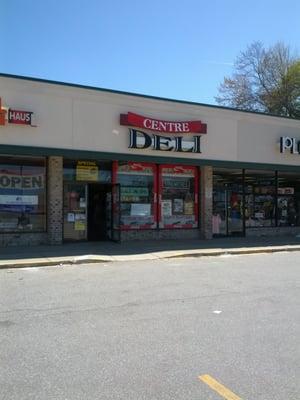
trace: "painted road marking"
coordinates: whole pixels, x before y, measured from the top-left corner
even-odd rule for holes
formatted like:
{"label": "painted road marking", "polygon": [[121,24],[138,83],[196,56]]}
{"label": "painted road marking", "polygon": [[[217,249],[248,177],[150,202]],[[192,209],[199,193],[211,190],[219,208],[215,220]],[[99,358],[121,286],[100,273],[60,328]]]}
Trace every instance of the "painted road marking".
{"label": "painted road marking", "polygon": [[205,383],[212,389],[218,393],[221,396],[227,400],[242,400],[241,398],[228,389],[213,378],[209,375],[205,374],[207,375],[203,375],[199,376],[199,379]]}

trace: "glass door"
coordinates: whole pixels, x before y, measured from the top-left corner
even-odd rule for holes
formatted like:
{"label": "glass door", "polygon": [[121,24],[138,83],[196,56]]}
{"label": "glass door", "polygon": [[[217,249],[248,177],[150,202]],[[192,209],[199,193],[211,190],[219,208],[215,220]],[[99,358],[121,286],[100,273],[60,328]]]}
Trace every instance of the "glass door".
{"label": "glass door", "polygon": [[64,186],[64,202],[63,206],[64,228],[64,240],[69,241],[78,241],[87,240],[87,185],[83,183],[66,183]]}
{"label": "glass door", "polygon": [[218,180],[214,177],[213,203],[212,227],[212,231],[213,235],[218,236],[227,236],[227,216],[228,212],[227,199],[227,194],[223,184]]}
{"label": "glass door", "polygon": [[227,235],[234,235],[239,236],[243,234],[243,193],[239,189],[238,185],[230,184],[227,188],[225,192],[227,197]]}
{"label": "glass door", "polygon": [[244,233],[244,212],[243,197],[244,199],[243,190],[243,172],[240,170],[228,170],[222,169],[214,171],[213,184],[213,207],[212,226],[213,236],[242,236]]}

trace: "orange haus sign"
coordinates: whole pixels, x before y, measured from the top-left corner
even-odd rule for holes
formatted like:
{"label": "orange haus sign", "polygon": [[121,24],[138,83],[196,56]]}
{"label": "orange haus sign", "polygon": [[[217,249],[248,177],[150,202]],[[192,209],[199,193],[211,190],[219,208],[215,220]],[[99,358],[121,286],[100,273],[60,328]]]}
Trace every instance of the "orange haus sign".
{"label": "orange haus sign", "polygon": [[32,126],[32,120],[33,112],[29,111],[19,110],[8,108],[9,109],[3,108],[2,109],[1,101],[1,97],[0,100],[0,125],[5,126],[6,122],[10,124],[27,125]]}

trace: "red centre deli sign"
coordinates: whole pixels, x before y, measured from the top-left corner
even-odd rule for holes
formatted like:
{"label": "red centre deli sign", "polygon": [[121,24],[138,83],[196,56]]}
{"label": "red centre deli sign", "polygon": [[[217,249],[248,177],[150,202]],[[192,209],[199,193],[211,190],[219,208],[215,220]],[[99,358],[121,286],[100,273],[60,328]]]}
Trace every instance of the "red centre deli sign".
{"label": "red centre deli sign", "polygon": [[201,121],[168,121],[160,120],[142,116],[134,113],[129,112],[126,114],[120,114],[120,124],[123,125],[130,126],[147,129],[148,130],[166,133],[174,133],[172,134],[181,133],[198,133],[207,134],[207,125],[202,123]]}

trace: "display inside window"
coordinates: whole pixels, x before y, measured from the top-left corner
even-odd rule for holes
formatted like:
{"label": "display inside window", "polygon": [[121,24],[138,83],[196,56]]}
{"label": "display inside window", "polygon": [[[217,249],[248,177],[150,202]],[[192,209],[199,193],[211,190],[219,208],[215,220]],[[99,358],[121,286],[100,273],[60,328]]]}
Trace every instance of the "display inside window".
{"label": "display inside window", "polygon": [[156,194],[157,190],[156,185],[156,166],[152,164],[130,162],[122,163],[120,162],[117,168],[117,175],[116,182],[120,184],[120,223],[121,229],[152,229],[156,228]]}
{"label": "display inside window", "polygon": [[46,171],[44,159],[30,158],[6,157],[0,157],[0,232],[36,232],[45,231],[46,227],[46,219],[45,215],[46,209]]}
{"label": "display inside window", "polygon": [[277,206],[278,226],[300,226],[300,179],[298,174],[279,172],[278,175],[277,202]]}
{"label": "display inside window", "polygon": [[159,167],[159,178],[160,204],[159,227],[171,229],[178,228],[193,228],[198,226],[198,180],[196,167],[167,165]]}
{"label": "display inside window", "polygon": [[246,227],[271,227],[276,225],[275,195],[276,191],[275,176],[275,172],[267,172],[262,171],[256,172],[246,171],[245,180],[245,211]]}

